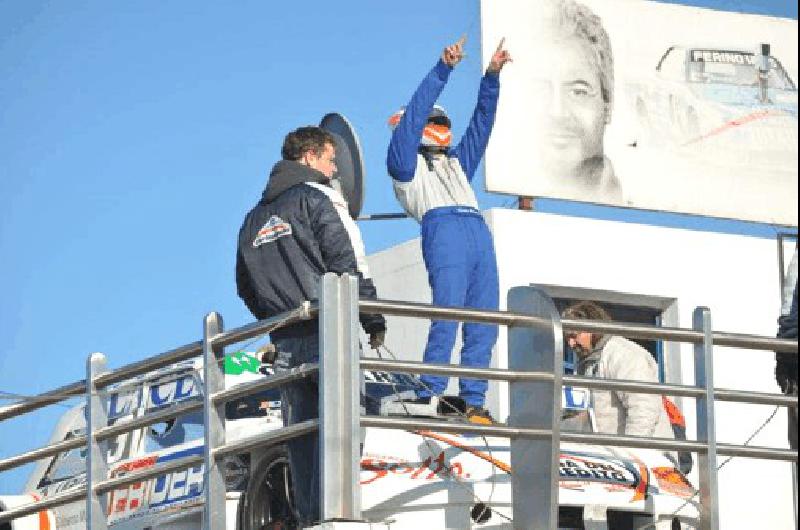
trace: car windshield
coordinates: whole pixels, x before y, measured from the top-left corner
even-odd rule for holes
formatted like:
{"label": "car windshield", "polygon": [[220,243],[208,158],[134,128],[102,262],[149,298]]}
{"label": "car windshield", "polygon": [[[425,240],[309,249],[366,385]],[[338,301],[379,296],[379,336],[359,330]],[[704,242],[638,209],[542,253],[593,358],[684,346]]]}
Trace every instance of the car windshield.
{"label": "car windshield", "polygon": [[[67,451],[58,455],[51,464],[45,475],[42,485],[78,476],[86,471],[86,446]],[[65,440],[73,439],[76,436],[84,434],[84,431],[76,431],[66,435]]]}
{"label": "car windshield", "polygon": [[[751,53],[714,51],[708,50],[692,50],[687,74],[689,83],[724,84],[738,86],[758,86],[758,57]],[[787,74],[778,60],[773,57],[769,57],[769,69],[767,79],[769,88],[784,90],[795,90],[794,84]]]}
{"label": "car windshield", "polygon": [[204,434],[203,413],[200,411],[193,413],[182,415],[175,419],[153,425],[147,429],[145,441],[145,452],[149,453],[158,450],[201,439],[203,438]]}

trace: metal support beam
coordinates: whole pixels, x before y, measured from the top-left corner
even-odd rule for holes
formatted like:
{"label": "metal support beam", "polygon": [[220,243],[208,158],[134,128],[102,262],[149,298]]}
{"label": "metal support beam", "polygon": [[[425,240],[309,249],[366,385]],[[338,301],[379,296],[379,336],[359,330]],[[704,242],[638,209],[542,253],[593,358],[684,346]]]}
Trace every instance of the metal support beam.
{"label": "metal support beam", "polygon": [[107,449],[107,442],[98,440],[97,431],[108,425],[107,403],[105,397],[98,392],[96,381],[101,374],[107,371],[105,354],[95,352],[88,357],[86,365],[86,419],[87,443],[86,520],[87,530],[107,530],[108,526],[106,517],[107,495],[103,494],[97,495],[95,486],[108,478]]}
{"label": "metal support beam", "polygon": [[717,457],[714,404],[713,359],[713,333],[710,312],[708,308],[698,306],[693,313],[693,328],[703,333],[704,337],[703,343],[694,344],[694,353],[696,386],[705,388],[706,393],[704,398],[698,398],[696,402],[697,430],[697,440],[707,443],[707,451],[698,455],[701,509],[700,510],[700,530],[719,530],[718,502]]}
{"label": "metal support beam", "polygon": [[540,439],[526,438],[513,438],[510,445],[511,453],[513,514],[514,530],[549,529],[557,528],[558,514],[559,441],[560,430],[563,352],[563,335],[559,316],[553,302],[543,291],[530,287],[515,287],[509,291],[507,304],[509,311],[536,316],[532,325],[521,327],[510,327],[508,333],[508,363],[511,370],[547,371],[555,375],[550,381],[512,381],[509,386],[511,415],[508,422],[510,427],[540,429],[549,431],[550,435]]}
{"label": "metal support beam", "polygon": [[225,530],[226,522],[225,500],[226,496],[223,468],[213,456],[218,447],[225,446],[224,403],[214,404],[213,396],[224,389],[224,375],[223,371],[224,347],[213,345],[213,338],[223,332],[223,318],[215,311],[205,316],[203,329],[204,385],[204,431],[205,435],[204,454],[204,477],[205,497],[203,525],[205,530]]}
{"label": "metal support beam", "polygon": [[319,378],[320,390],[319,394],[320,426],[321,515],[322,521],[339,520],[359,520],[361,516],[359,479],[360,461],[359,359],[358,310],[358,284],[356,276],[328,274],[323,276],[320,292],[320,335]]}

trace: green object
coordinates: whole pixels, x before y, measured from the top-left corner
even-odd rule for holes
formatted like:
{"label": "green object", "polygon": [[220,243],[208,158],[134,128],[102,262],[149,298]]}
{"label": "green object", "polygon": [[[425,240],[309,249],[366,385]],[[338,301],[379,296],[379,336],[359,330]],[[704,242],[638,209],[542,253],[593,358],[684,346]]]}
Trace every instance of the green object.
{"label": "green object", "polygon": [[245,372],[257,374],[261,365],[260,360],[253,354],[245,352],[235,352],[230,354],[226,354],[224,361],[224,373],[227,375],[240,375]]}

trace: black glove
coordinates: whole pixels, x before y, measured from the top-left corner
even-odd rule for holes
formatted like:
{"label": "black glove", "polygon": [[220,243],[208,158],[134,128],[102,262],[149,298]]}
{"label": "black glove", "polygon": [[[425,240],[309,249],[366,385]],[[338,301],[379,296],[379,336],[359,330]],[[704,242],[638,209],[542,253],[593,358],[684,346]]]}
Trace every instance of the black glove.
{"label": "black glove", "polygon": [[784,394],[790,393],[792,389],[797,388],[798,370],[797,355],[780,352],[776,354],[776,361],[775,374],[776,380],[781,389]]}

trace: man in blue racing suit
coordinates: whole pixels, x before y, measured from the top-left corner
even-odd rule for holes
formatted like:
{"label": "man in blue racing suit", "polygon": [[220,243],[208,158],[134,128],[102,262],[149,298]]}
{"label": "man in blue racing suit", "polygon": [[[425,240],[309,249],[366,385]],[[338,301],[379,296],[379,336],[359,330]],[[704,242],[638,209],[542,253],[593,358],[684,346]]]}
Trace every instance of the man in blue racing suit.
{"label": "man in blue racing suit", "polygon": [[[451,147],[450,121],[442,108],[434,105],[455,66],[464,56],[463,39],[445,48],[439,61],[423,80],[407,105],[390,118],[393,132],[387,155],[387,165],[398,200],[409,215],[421,223],[422,253],[432,291],[433,305],[454,306],[493,310],[498,308],[498,274],[492,238],[480,212],[470,183],[484,153],[493,126],[499,94],[499,73],[511,57],[500,42],[481,81],[477,104],[468,128],[458,145]],[[461,352],[461,366],[488,367],[497,335],[497,325],[465,323],[463,327],[463,346]],[[423,358],[424,363],[448,364],[455,341],[458,323],[450,321],[432,321]],[[459,396],[466,402],[468,419],[477,423],[491,423],[491,417],[484,407],[487,380],[460,379]],[[430,403],[433,395],[439,396],[447,387],[447,377],[424,375],[420,379],[425,387],[417,393],[417,403]]]}

